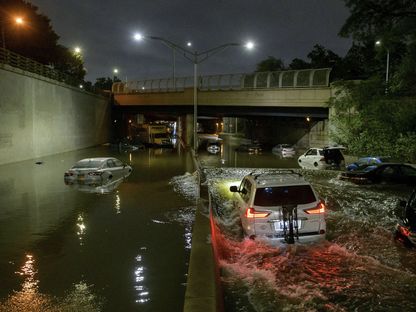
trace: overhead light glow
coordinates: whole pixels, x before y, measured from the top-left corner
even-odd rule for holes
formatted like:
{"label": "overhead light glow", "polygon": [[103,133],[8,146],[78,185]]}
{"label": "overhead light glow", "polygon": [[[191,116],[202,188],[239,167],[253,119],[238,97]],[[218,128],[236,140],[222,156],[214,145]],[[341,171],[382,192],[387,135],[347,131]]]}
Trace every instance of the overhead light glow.
{"label": "overhead light glow", "polygon": [[134,36],[134,40],[139,41],[143,40],[144,39],[143,35],[139,33],[135,33]]}
{"label": "overhead light glow", "polygon": [[118,73],[118,69],[116,68],[112,71],[116,74]]}
{"label": "overhead light glow", "polygon": [[250,50],[254,49],[254,45],[255,46],[253,42],[252,41],[248,41],[248,43],[247,41],[245,45],[244,45],[246,49]]}
{"label": "overhead light glow", "polygon": [[374,43],[377,45],[381,45],[381,41],[379,40],[378,40]]}
{"label": "overhead light glow", "polygon": [[81,52],[81,48],[80,47],[76,47],[75,46],[74,51],[76,54],[80,54]]}
{"label": "overhead light glow", "polygon": [[190,47],[192,46],[192,43],[191,42],[187,42],[187,46]]}
{"label": "overhead light glow", "polygon": [[18,16],[15,20],[16,23],[19,24],[23,24],[24,22],[23,18],[19,17]]}

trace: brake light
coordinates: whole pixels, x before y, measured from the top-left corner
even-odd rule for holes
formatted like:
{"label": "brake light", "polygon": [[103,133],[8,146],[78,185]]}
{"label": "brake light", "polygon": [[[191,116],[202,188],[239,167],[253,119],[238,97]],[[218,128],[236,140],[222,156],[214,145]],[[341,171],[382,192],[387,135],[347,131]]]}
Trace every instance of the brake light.
{"label": "brake light", "polygon": [[407,238],[410,234],[410,231],[406,228],[402,226],[400,226],[399,229],[402,235],[406,236]]}
{"label": "brake light", "polygon": [[323,202],[319,202],[317,206],[313,208],[305,210],[305,213],[310,214],[320,214],[325,213],[325,206]]}
{"label": "brake light", "polygon": [[248,208],[246,211],[245,216],[248,218],[266,218],[270,213],[271,212],[257,211],[253,208]]}

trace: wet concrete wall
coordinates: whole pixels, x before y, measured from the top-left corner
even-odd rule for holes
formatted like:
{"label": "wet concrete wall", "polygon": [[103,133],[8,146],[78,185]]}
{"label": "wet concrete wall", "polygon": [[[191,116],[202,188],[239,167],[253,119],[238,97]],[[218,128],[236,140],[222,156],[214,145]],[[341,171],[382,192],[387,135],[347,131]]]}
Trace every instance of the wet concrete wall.
{"label": "wet concrete wall", "polygon": [[1,64],[0,71],[0,164],[25,160],[70,151],[108,142],[110,125],[110,106],[109,99],[85,92],[77,88],[67,86],[52,80]]}

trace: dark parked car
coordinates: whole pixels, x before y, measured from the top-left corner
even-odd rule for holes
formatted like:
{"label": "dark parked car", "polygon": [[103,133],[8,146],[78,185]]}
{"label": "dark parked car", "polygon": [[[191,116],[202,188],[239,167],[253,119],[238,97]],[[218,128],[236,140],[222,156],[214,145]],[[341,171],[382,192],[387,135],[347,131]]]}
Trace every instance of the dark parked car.
{"label": "dark parked car", "polygon": [[349,171],[357,170],[357,169],[366,167],[367,166],[371,166],[386,162],[391,161],[390,157],[370,156],[366,157],[363,157],[352,163],[347,166],[346,165],[346,170]]}
{"label": "dark parked car", "polygon": [[408,164],[398,163],[383,163],[369,166],[352,171],[345,172],[341,173],[339,177],[342,180],[346,180],[358,184],[384,183],[385,184],[401,184],[416,185],[416,168],[415,168]]}
{"label": "dark parked car", "polygon": [[416,246],[416,190],[413,191],[408,201],[401,201],[400,204],[403,210],[402,216],[401,216],[400,220],[396,226],[396,230],[395,235],[397,239],[404,242],[408,246]]}

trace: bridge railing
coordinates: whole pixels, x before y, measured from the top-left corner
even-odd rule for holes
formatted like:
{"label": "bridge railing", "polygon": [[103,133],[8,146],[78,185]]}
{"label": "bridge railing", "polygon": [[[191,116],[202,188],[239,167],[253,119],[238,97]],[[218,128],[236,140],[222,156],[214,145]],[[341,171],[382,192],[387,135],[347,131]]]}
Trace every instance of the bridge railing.
{"label": "bridge railing", "polygon": [[[224,90],[239,90],[262,89],[291,88],[301,88],[324,87],[329,86],[329,76],[332,68],[321,68],[319,69],[291,70],[281,71],[231,74],[200,76],[198,80],[198,89],[207,91]],[[112,93],[126,93],[179,92],[187,88],[193,87],[193,77],[181,77],[174,80],[171,78],[142,80],[126,82],[118,82],[113,84],[112,89]]]}
{"label": "bridge railing", "polygon": [[8,50],[0,47],[0,64],[6,64],[12,67],[21,69],[22,70],[40,75],[41,76],[65,83],[69,85],[76,86],[80,81],[71,76],[55,69],[50,66],[48,66]]}

